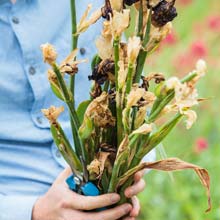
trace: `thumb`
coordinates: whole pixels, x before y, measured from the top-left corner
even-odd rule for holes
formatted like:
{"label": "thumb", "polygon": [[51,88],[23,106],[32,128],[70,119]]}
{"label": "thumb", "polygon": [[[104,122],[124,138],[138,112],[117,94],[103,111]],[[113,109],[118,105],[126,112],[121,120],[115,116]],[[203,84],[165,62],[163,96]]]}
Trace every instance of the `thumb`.
{"label": "thumb", "polygon": [[72,174],[71,168],[69,167],[68,167],[64,169],[59,175],[55,181],[55,183],[61,183],[65,182],[68,177]]}

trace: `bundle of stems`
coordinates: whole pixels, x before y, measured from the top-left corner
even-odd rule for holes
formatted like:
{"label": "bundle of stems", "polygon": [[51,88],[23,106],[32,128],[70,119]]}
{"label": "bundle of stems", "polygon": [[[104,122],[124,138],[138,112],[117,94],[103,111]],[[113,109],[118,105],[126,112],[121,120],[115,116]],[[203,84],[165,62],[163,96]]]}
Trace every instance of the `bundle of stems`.
{"label": "bundle of stems", "polygon": [[[75,149],[69,141],[57,119],[63,108],[54,106],[42,110],[50,122],[52,135],[60,151],[75,175],[81,176],[84,182],[92,181],[98,187],[101,193],[119,192],[121,196],[120,204],[125,202],[124,189],[133,183],[133,177],[136,172],[142,169],[155,169],[165,171],[170,171],[186,169],[194,169],[206,188],[209,196],[209,176],[206,170],[192,164],[187,163],[176,158],[172,158],[150,163],[141,163],[142,159],[146,155],[168,136],[175,126],[185,117],[188,130],[196,120],[196,113],[191,108],[203,100],[198,98],[196,83],[206,73],[206,63],[202,60],[198,61],[194,70],[182,79],[172,77],[168,79],[161,73],[144,73],[144,68],[148,56],[153,53],[163,40],[170,32],[172,28],[171,22],[177,15],[175,4],[175,0],[170,1],[136,0],[106,0],[105,5],[98,9],[88,18],[91,7],[90,4],[77,26],[75,1],[71,0],[72,28],[72,53],[60,64],[56,63],[57,54],[53,46],[49,44],[41,45],[45,62],[49,63],[52,68],[48,72],[48,77],[52,90],[59,99],[66,103],[69,111]],[[91,74],[88,78],[92,81],[92,88],[90,92],[90,100],[83,101],[76,110],[74,98],[75,75],[78,71],[78,64],[85,61],[76,60],[78,39],[90,26],[103,17],[103,29],[101,35],[96,41],[97,53],[91,63]],[[132,23],[136,23],[133,33],[127,33],[128,38],[124,41],[124,35]],[[69,86],[64,77],[67,73],[70,77]],[[135,11],[135,16],[131,16],[131,10]]]}

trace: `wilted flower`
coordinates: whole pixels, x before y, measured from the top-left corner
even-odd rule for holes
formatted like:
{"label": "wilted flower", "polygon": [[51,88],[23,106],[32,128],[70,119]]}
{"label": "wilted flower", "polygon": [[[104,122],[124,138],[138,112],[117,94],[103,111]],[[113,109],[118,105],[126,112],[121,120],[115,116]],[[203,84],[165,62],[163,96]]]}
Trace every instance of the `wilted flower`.
{"label": "wilted flower", "polygon": [[171,32],[172,28],[172,23],[170,22],[169,21],[166,25],[160,28],[155,28],[157,27],[152,26],[150,34],[150,39],[148,44],[147,45],[146,49],[148,52],[152,52],[155,48],[157,48],[159,44],[162,40],[166,38],[167,35]]}
{"label": "wilted flower", "polygon": [[59,107],[52,106],[48,109],[43,109],[41,110],[42,112],[49,121],[52,124],[56,123],[57,119],[62,112],[64,111],[64,107],[63,106]]}
{"label": "wilted flower", "polygon": [[44,62],[49,63],[47,64],[53,65],[56,60],[57,56],[56,50],[55,49],[51,44],[47,43],[42,45],[41,44],[41,48],[43,55]]}
{"label": "wilted flower", "polygon": [[96,45],[98,52],[99,57],[103,60],[112,58],[113,56],[112,38],[110,35],[110,37],[106,37],[100,36],[96,41]]}
{"label": "wilted flower", "polygon": [[78,64],[88,61],[86,60],[75,60],[76,56],[78,50],[76,49],[69,54],[61,64],[60,67],[60,72],[62,73],[66,73],[70,75],[73,75],[77,73],[78,71]]}
{"label": "wilted flower", "polygon": [[118,78],[118,82],[119,88],[123,88],[125,84],[127,76],[127,72],[128,70],[129,69],[125,68],[125,65],[123,61],[119,61],[118,63],[119,69]]}
{"label": "wilted flower", "polygon": [[144,124],[137,129],[132,132],[132,134],[140,134],[144,135],[150,133],[153,129],[153,124],[145,124],[147,123]]}
{"label": "wilted flower", "polygon": [[161,0],[163,1],[159,1],[159,3],[155,6],[152,8],[153,12],[152,17],[152,24],[156,27],[162,27],[167,24],[167,23],[172,21],[177,15],[177,12],[175,6],[174,8],[175,0],[173,0],[170,2],[169,2],[165,0]]}
{"label": "wilted flower", "polygon": [[140,37],[137,37],[135,36],[130,38],[129,37],[127,51],[128,55],[128,59],[130,63],[134,64],[136,61],[138,55],[141,48],[141,42]]}
{"label": "wilted flower", "polygon": [[117,11],[121,11],[123,7],[123,0],[110,0],[111,5],[112,9]]}
{"label": "wilted flower", "polygon": [[201,59],[197,61],[196,66],[196,71],[199,76],[202,77],[206,74],[207,70],[207,66],[205,61]]}
{"label": "wilted flower", "polygon": [[48,78],[49,82],[53,83],[57,83],[57,77],[54,71],[50,69],[49,69],[47,73]]}
{"label": "wilted flower", "polygon": [[97,20],[101,18],[102,14],[102,12],[101,8],[94,12],[88,20],[87,19],[88,15],[91,10],[92,6],[92,4],[89,4],[79,23],[77,29],[77,34],[79,34],[86,31],[90,26],[96,22],[97,22]]}
{"label": "wilted flower", "polygon": [[196,120],[197,119],[197,115],[195,111],[191,110],[187,110],[182,113],[187,117],[186,124],[186,128],[189,129],[190,129]]}
{"label": "wilted flower", "polygon": [[126,9],[121,12],[115,11],[113,13],[113,17],[110,18],[110,22],[111,26],[112,34],[114,37],[115,38],[120,37],[125,30],[129,25],[130,17],[130,10],[128,9]]}
{"label": "wilted flower", "polygon": [[156,98],[154,94],[154,93],[147,91],[143,88],[140,88],[136,86],[134,86],[129,94],[128,93],[127,100],[127,108],[131,108],[133,106],[137,106],[139,101],[142,101],[143,103],[143,105],[152,105]]}
{"label": "wilted flower", "polygon": [[111,112],[109,108],[108,107],[108,93],[107,95],[104,91],[100,96],[93,100],[89,105],[85,113],[86,116],[93,120],[95,125],[98,127],[103,127],[114,126],[115,124],[115,118],[113,117]]}

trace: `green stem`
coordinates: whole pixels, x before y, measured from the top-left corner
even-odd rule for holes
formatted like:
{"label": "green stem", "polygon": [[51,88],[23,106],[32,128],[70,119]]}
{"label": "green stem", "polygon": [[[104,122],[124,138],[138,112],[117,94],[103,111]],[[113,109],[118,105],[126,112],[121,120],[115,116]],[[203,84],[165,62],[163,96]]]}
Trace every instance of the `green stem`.
{"label": "green stem", "polygon": [[57,65],[55,64],[53,64],[53,69],[57,77],[58,82],[63,93],[64,99],[69,109],[71,120],[72,129],[74,137],[74,142],[76,150],[78,156],[82,155],[82,156],[85,162],[86,156],[85,148],[82,143],[79,136],[78,131],[80,124],[78,117],[73,104],[73,98],[70,91],[68,89]]}
{"label": "green stem", "polygon": [[[141,78],[141,75],[143,71],[145,63],[148,53],[146,50],[142,49],[141,49],[139,54],[138,57],[137,65],[136,69],[136,73],[134,79],[134,83],[139,83]],[[147,25],[144,37],[142,44],[142,45],[144,49],[149,41],[150,37],[151,21],[151,9],[149,15],[147,23]]]}
{"label": "green stem", "polygon": [[[117,145],[119,146],[122,140],[123,132],[122,115],[122,104],[121,97],[119,94],[118,97],[116,99],[116,108],[117,126]],[[118,79],[119,67],[118,63],[119,61],[120,39],[119,37],[118,37],[114,39],[113,45],[114,49],[115,67],[115,80],[116,92],[117,94],[119,90]]]}
{"label": "green stem", "polygon": [[142,41],[143,37],[143,0],[140,0],[139,16],[138,19],[138,31],[137,35],[141,38]]}
{"label": "green stem", "polygon": [[[71,50],[75,50],[77,48],[78,40],[78,35],[76,35],[77,31],[77,24],[76,7],[75,0],[70,0],[71,8],[71,17],[72,31],[71,35],[72,41],[72,46]],[[75,75],[70,77],[70,89],[72,93],[73,97],[73,99],[75,102],[74,96],[75,98]],[[74,107],[75,105],[75,104],[73,101]]]}
{"label": "green stem", "polygon": [[126,94],[129,94],[130,92],[131,91],[133,78],[134,66],[133,64],[129,63],[128,68],[127,78],[126,87]]}

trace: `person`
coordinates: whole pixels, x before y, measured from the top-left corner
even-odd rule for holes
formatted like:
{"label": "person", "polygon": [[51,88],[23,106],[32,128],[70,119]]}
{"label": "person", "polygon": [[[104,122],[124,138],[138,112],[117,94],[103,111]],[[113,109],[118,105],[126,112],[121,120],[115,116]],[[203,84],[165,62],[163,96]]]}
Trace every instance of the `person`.
{"label": "person", "polygon": [[[144,189],[143,173],[136,173],[134,185],[125,190],[125,196],[132,198],[133,206],[129,204],[124,204],[108,210],[93,213],[92,210],[117,203],[120,195],[114,194],[107,194],[95,197],[86,197],[75,193],[68,189],[65,180],[71,172],[62,159],[53,141],[50,133],[49,124],[42,114],[40,109],[47,108],[51,105],[59,106],[64,105],[52,93],[46,77],[48,67],[43,62],[40,45],[48,42],[54,45],[59,55],[58,62],[62,61],[70,51],[71,40],[70,7],[69,0],[47,0],[43,1],[37,0],[0,0],[0,125],[0,220],[7,220],[102,220],[114,220],[126,215],[125,219],[132,220],[137,216],[140,208],[138,201],[134,196]],[[91,60],[96,51],[94,41],[102,29],[101,20],[79,37],[79,50],[78,59],[87,59]],[[76,79],[76,104],[88,98],[90,83],[87,78],[90,72],[89,64],[81,64]],[[78,19],[80,18],[91,0],[76,1]],[[71,137],[67,113],[63,113],[59,120],[67,134]],[[103,2],[93,0],[93,7],[98,8]]]}

